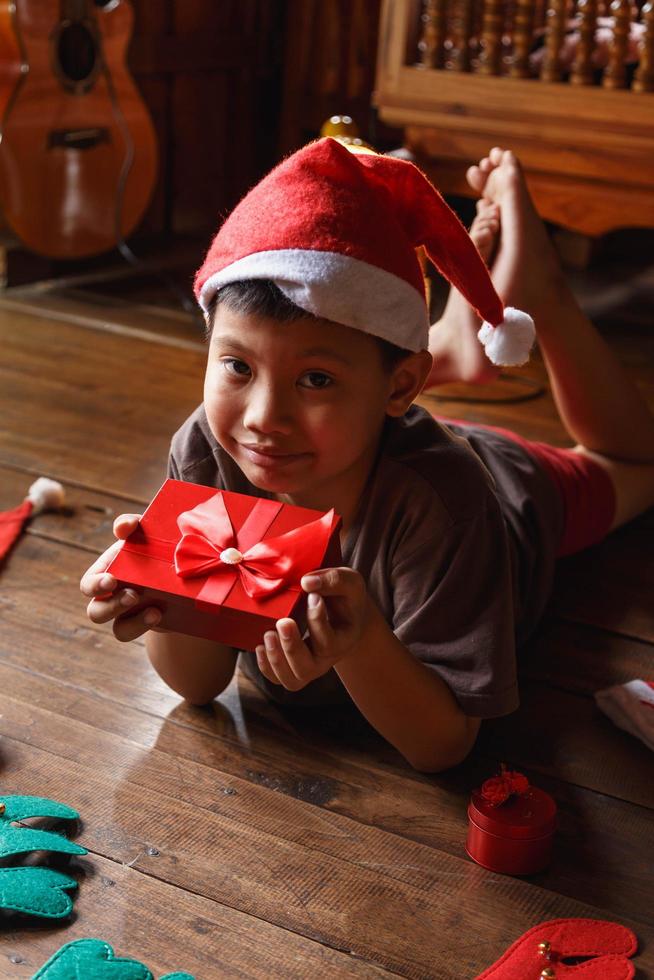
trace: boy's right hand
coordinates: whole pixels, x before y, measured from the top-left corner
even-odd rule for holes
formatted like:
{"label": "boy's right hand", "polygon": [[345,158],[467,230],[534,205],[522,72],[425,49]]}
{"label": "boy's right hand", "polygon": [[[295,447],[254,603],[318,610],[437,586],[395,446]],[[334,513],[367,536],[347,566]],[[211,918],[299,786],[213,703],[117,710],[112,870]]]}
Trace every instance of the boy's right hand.
{"label": "boy's right hand", "polygon": [[113,620],[113,633],[119,641],[133,640],[149,630],[157,626],[161,619],[161,611],[150,606],[140,610],[136,614],[130,615],[130,609],[139,604],[140,596],[132,589],[117,589],[117,579],[105,570],[119,550],[122,542],[135,530],[142,515],[132,514],[122,514],[114,521],[113,532],[118,540],[105,551],[85,572],[80,582],[80,591],[91,600],[87,607],[87,614],[92,623],[101,624]]}

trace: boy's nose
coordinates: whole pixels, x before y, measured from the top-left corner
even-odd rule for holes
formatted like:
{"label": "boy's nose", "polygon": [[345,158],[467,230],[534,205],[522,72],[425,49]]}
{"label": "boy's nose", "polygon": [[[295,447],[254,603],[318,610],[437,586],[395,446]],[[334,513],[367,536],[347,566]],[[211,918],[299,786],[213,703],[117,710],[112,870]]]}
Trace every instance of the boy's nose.
{"label": "boy's nose", "polygon": [[249,396],[243,418],[244,427],[253,431],[269,433],[277,432],[288,433],[292,426],[292,414],[289,401],[274,383],[262,382],[248,392]]}

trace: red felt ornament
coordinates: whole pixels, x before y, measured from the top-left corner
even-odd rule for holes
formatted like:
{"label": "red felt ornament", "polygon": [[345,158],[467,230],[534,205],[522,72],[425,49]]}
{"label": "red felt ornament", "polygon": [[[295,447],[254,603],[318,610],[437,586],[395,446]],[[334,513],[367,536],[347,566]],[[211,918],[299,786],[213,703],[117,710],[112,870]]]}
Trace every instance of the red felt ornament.
{"label": "red felt ornament", "polygon": [[8,554],[21,532],[27,520],[45,510],[60,509],[64,501],[64,491],[62,486],[55,481],[45,478],[39,478],[30,487],[27,495],[21,504],[10,510],[0,513],[0,565]]}
{"label": "red felt ornament", "polygon": [[[536,926],[525,933],[491,966],[477,976],[476,980],[566,980],[577,978],[585,980],[632,980],[636,970],[629,959],[637,951],[637,939],[632,931],[617,923],[593,919],[571,918],[547,921]],[[585,962],[574,965],[563,961],[572,958],[583,958]]]}

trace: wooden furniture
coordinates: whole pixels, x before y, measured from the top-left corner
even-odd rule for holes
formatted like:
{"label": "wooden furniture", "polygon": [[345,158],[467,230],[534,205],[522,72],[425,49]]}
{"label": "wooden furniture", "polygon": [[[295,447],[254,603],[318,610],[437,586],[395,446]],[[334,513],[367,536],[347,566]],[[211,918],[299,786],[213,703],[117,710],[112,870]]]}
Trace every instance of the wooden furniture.
{"label": "wooden furniture", "polygon": [[[639,6],[627,0],[613,0],[609,7],[598,0],[514,0],[385,0],[381,13],[375,99],[382,121],[404,128],[405,144],[444,192],[470,194],[464,170],[496,144],[511,148],[521,157],[538,210],[547,219],[588,235],[597,235],[615,228],[634,226],[654,227],[654,6],[650,1]],[[595,30],[602,26],[602,45]],[[599,22],[599,12],[610,17]]]}

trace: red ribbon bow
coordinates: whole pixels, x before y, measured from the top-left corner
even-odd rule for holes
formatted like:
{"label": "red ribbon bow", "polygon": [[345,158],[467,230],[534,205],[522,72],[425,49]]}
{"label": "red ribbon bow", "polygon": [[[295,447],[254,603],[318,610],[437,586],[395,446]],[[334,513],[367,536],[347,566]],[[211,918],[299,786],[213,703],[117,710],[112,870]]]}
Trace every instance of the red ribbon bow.
{"label": "red ribbon bow", "polygon": [[[177,523],[182,535],[174,554],[175,570],[181,578],[209,576],[213,586],[206,597],[221,602],[239,577],[245,592],[254,600],[270,596],[284,588],[298,586],[303,575],[320,567],[332,530],[334,514],[332,510],[319,519],[274,538],[261,540],[283,505],[269,500],[259,499],[239,532],[234,531],[222,494],[219,490],[215,495],[196,507],[179,515]],[[216,581],[216,577],[223,580],[222,586]]]}

